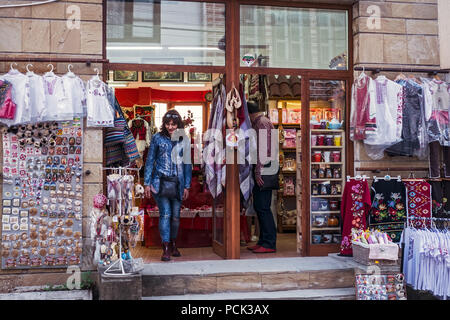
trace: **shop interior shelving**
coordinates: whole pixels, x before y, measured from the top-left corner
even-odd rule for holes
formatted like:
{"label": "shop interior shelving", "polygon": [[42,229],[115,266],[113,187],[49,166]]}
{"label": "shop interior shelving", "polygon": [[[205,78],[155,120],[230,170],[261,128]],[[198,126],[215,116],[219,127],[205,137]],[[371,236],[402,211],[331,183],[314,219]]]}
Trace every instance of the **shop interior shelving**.
{"label": "shop interior shelving", "polygon": [[[319,256],[331,253],[339,252],[341,238],[340,215],[340,208],[345,178],[345,131],[341,129],[330,129],[326,128],[316,129],[310,129],[310,184],[311,190],[309,219],[310,223],[308,239],[310,256]],[[340,110],[332,109],[327,100],[320,101],[311,101],[311,116],[315,114],[324,116],[317,119],[321,119],[332,120],[330,115],[333,111],[338,114],[338,119],[341,118]],[[334,159],[330,155],[332,152],[339,153],[339,159]],[[314,157],[314,153],[320,153],[321,157],[320,161]],[[319,136],[323,136],[323,141],[319,142]],[[329,155],[327,158],[323,156],[326,151]],[[323,186],[328,190],[321,190]]]}
{"label": "shop interior shelving", "polygon": [[[297,152],[296,134],[293,136],[294,144],[288,147],[284,147],[282,141],[280,141],[279,149],[280,157],[280,189],[277,193],[277,226],[278,232],[282,233],[288,231],[297,231],[297,220],[299,207],[297,195],[300,189],[299,185],[300,181],[300,176],[298,176],[298,171],[299,163],[296,156]],[[289,105],[300,105],[300,100],[296,100],[273,98],[269,98],[269,116],[275,128],[278,128],[281,137],[285,129],[295,129],[297,134],[300,130],[300,119],[295,123],[286,121],[286,113],[283,117],[283,111]],[[292,193],[286,194],[284,183],[287,179],[293,179],[294,189]],[[294,165],[285,170],[286,159],[292,159],[291,161]],[[281,123],[277,119],[282,119]]]}

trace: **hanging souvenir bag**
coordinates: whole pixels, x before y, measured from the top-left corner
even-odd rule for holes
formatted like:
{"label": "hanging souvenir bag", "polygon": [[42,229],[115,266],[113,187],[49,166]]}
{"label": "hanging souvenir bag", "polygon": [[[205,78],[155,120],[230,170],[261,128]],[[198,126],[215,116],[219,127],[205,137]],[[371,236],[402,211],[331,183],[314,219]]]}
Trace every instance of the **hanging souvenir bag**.
{"label": "hanging souvenir bag", "polygon": [[108,146],[113,146],[118,144],[122,144],[125,142],[125,138],[124,129],[126,125],[126,120],[122,117],[116,114],[116,118],[114,120],[114,127],[107,127],[106,129],[104,141],[104,145],[110,147]]}
{"label": "hanging souvenir bag", "polygon": [[16,104],[13,102],[12,97],[12,85],[10,82],[6,81],[1,81],[0,79],[0,118],[7,119],[14,119],[16,111]]}

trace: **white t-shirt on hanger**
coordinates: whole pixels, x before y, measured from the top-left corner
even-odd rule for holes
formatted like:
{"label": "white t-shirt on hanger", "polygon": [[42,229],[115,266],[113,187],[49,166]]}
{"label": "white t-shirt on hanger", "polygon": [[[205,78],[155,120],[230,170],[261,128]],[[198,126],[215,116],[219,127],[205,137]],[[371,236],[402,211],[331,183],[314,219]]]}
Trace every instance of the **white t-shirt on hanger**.
{"label": "white t-shirt on hanger", "polygon": [[30,102],[31,122],[35,123],[40,122],[44,119],[43,118],[47,112],[47,108],[46,99],[44,91],[44,81],[42,76],[38,75],[33,72],[29,73],[31,74],[26,74],[28,80],[30,93],[29,98],[30,96]]}
{"label": "white t-shirt on hanger", "polygon": [[71,76],[67,75],[62,76],[62,80],[64,88],[65,93],[67,98],[67,105],[70,110],[72,117],[81,117],[85,114],[86,104],[86,92],[85,85],[81,79],[77,76]]}

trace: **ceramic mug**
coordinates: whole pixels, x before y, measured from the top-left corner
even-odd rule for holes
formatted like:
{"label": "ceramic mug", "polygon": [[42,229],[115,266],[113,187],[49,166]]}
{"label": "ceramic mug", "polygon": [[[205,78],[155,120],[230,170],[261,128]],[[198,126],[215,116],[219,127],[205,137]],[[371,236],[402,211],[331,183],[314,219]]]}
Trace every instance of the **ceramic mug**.
{"label": "ceramic mug", "polygon": [[317,144],[317,135],[311,135],[311,144],[312,146],[316,146]]}
{"label": "ceramic mug", "polygon": [[322,158],[322,152],[318,151],[316,152],[314,152],[312,156],[312,162],[321,162]]}
{"label": "ceramic mug", "polygon": [[323,158],[324,162],[330,162],[331,158],[331,151],[324,151],[323,154]]}
{"label": "ceramic mug", "polygon": [[329,135],[325,137],[325,145],[329,146],[333,146],[334,144],[334,137],[331,135]]}
{"label": "ceramic mug", "polygon": [[331,154],[332,163],[333,162],[340,162],[341,160],[341,155],[340,151],[333,151]]}
{"label": "ceramic mug", "polygon": [[323,146],[325,142],[325,136],[323,135],[318,135],[317,138],[317,145],[319,146]]}
{"label": "ceramic mug", "polygon": [[319,211],[320,206],[320,202],[317,200],[313,199],[311,202],[311,207],[312,211]]}
{"label": "ceramic mug", "polygon": [[341,242],[341,238],[342,236],[338,234],[334,234],[332,240],[333,243],[339,243]]}
{"label": "ceramic mug", "polygon": [[331,211],[335,211],[339,210],[339,201],[335,200],[331,200],[330,203],[330,209]]}
{"label": "ceramic mug", "polygon": [[314,244],[318,244],[321,243],[322,237],[320,234],[313,234],[312,237],[312,241]]}
{"label": "ceramic mug", "polygon": [[320,211],[328,211],[329,209],[329,207],[328,200],[320,200]]}
{"label": "ceramic mug", "polygon": [[322,237],[323,243],[331,243],[332,241],[332,235],[330,234],[324,234]]}
{"label": "ceramic mug", "polygon": [[341,146],[341,136],[339,135],[335,135],[334,138],[334,145],[337,146]]}

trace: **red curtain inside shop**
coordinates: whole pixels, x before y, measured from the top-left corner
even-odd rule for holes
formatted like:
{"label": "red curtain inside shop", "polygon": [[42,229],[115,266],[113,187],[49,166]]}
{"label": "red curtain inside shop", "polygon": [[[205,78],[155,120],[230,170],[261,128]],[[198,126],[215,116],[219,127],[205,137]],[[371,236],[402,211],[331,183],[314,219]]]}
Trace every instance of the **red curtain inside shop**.
{"label": "red curtain inside shop", "polygon": [[153,89],[149,87],[141,87],[137,88],[116,88],[115,91],[116,97],[119,103],[123,107],[132,107],[135,105],[150,105],[154,101],[181,102],[205,102],[205,96],[208,91],[169,91],[163,90]]}

